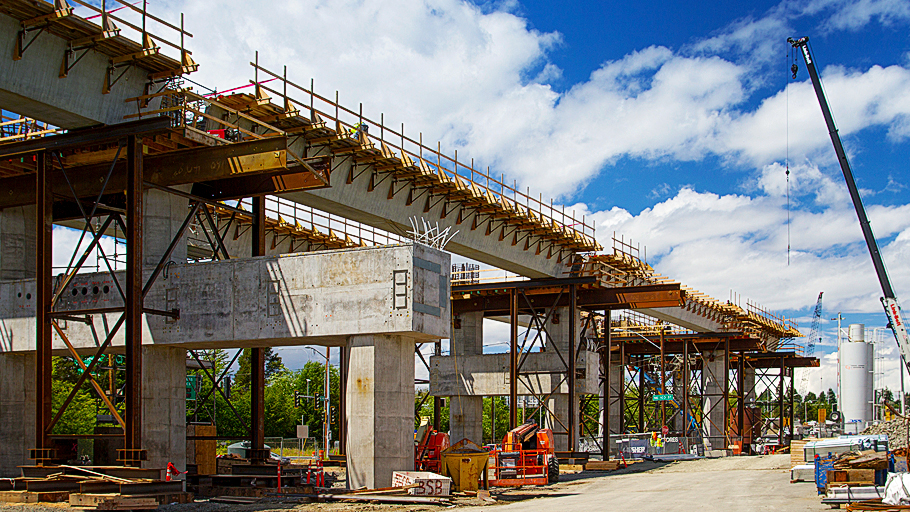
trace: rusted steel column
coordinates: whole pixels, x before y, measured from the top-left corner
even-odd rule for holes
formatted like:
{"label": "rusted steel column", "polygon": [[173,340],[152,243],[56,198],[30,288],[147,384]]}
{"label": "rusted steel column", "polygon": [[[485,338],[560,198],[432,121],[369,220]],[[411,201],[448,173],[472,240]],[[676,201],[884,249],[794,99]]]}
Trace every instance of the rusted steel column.
{"label": "rusted steel column", "polygon": [[610,419],[611,401],[611,367],[612,363],[611,348],[610,310],[605,310],[604,315],[604,336],[605,354],[602,353],[601,360],[602,374],[604,377],[602,392],[603,402],[603,419],[602,446],[602,460],[609,460],[609,449],[611,437],[610,433],[611,423]]}
{"label": "rusted steel column", "polygon": [[[789,420],[790,436],[787,443],[789,446],[795,435],[794,416],[794,384],[793,380],[794,372],[794,368],[791,367],[789,370],[790,381],[789,396]],[[783,367],[786,372],[786,366],[784,365]],[[786,363],[785,362],[782,358],[782,363]]]}
{"label": "rusted steel column", "polygon": [[621,337],[620,346],[620,354],[619,358],[620,364],[620,371],[621,375],[620,384],[619,407],[620,411],[619,420],[620,418],[619,431],[618,429],[620,435],[624,434],[626,429],[625,420],[625,398],[626,392],[625,373],[626,369],[625,342]]}
{"label": "rusted steel column", "polygon": [[783,356],[781,356],[780,361],[779,394],[778,399],[779,415],[779,440],[778,447],[783,446],[784,433],[783,435],[784,427],[784,388],[785,366],[785,360]]}
{"label": "rusted steel column", "polygon": [[730,362],[730,349],[729,338],[725,338],[724,359],[723,400],[723,410],[724,414],[723,423],[723,437],[725,445],[722,449],[726,449],[729,444],[729,414],[730,410],[729,405],[729,388],[730,384],[729,380]]}
{"label": "rusted steel column", "polygon": [[517,371],[518,356],[517,358],[518,318],[518,295],[513,287],[510,291],[510,350],[509,367],[510,383],[509,394],[510,398],[509,405],[509,430],[513,429],[517,427],[517,382],[518,378]]}
{"label": "rusted steel column", "polygon": [[683,344],[683,401],[682,405],[683,411],[683,429],[684,437],[688,437],[690,421],[690,405],[689,400],[690,374],[690,370],[688,354],[689,341],[684,339]]}
{"label": "rusted steel column", "polygon": [[638,381],[638,432],[641,433],[645,432],[645,397],[644,399],[645,389],[644,358],[643,356],[639,356],[638,365],[639,370]]}
{"label": "rusted steel column", "polygon": [[347,454],[346,445],[347,419],[346,410],[346,397],[348,369],[348,350],[346,346],[342,346],[340,350],[339,359],[339,370],[340,375],[339,384],[339,406],[338,410],[339,438],[339,450],[341,456]]}
{"label": "rusted steel column", "polygon": [[[441,415],[441,411],[442,401],[440,397],[434,395],[433,400],[433,424],[436,431],[440,430]],[[435,356],[441,356],[441,341],[437,341],[435,344]]]}
{"label": "rusted steel column", "polygon": [[126,400],[124,457],[124,465],[139,466],[139,451],[142,447],[142,317],[143,302],[142,298],[143,278],[142,272],[143,254],[143,196],[142,192],[143,174],[143,158],[142,139],[135,136],[129,136],[127,142],[127,178],[126,201],[127,228],[126,237],[126,297],[125,312]]}
{"label": "rusted steel column", "polygon": [[[252,348],[250,361],[251,375],[250,385],[251,389],[251,457],[253,464],[263,463],[268,457],[264,452],[264,388],[265,384],[264,371],[264,350],[260,348]],[[265,255],[265,197],[252,197],[252,247],[251,256],[256,257]]]}
{"label": "rusted steel column", "polygon": [[569,325],[568,376],[568,416],[568,444],[569,450],[574,452],[577,448],[578,426],[578,407],[576,403],[576,391],[575,387],[576,373],[576,364],[578,336],[575,320],[576,316],[577,304],[576,285],[572,284],[569,287],[570,300],[569,311]]}
{"label": "rusted steel column", "polygon": [[[665,350],[665,339],[663,326],[661,326],[660,335],[660,362],[661,394],[666,394]],[[661,429],[666,425],[666,401],[662,400],[660,404],[661,412]]]}
{"label": "rusted steel column", "polygon": [[36,188],[37,192],[36,217],[36,344],[37,351],[36,374],[36,430],[35,445],[36,451],[33,455],[39,465],[43,464],[44,450],[50,448],[48,435],[46,428],[52,417],[52,385],[51,381],[52,369],[51,351],[52,347],[52,327],[49,315],[53,293],[52,282],[52,236],[53,222],[52,213],[53,199],[49,175],[51,170],[49,156],[45,151],[37,155]]}
{"label": "rusted steel column", "polygon": [[749,454],[750,449],[745,446],[745,423],[744,419],[745,411],[745,395],[746,395],[744,374],[745,370],[745,360],[744,353],[740,352],[738,357],[737,374],[737,395],[738,399],[737,408],[738,417],[737,422],[738,435],[740,436],[742,445],[742,454]]}

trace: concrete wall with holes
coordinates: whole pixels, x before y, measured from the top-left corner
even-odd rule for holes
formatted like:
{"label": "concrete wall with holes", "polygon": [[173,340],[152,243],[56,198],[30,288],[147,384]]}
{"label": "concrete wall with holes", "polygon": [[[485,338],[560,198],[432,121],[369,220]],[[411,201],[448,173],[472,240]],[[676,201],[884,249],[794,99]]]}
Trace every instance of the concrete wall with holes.
{"label": "concrete wall with holes", "polygon": [[[146,297],[145,308],[166,311],[179,309],[179,319],[145,313],[143,343],[196,348],[307,345],[341,346],[352,335],[395,334],[422,341],[448,337],[450,325],[450,255],[417,243],[401,245],[250,258],[197,264],[169,265],[166,274],[159,276]],[[35,280],[0,282],[0,352],[22,352],[35,350]],[[54,311],[63,312],[123,306],[115,280],[107,273],[79,274],[63,291]],[[65,334],[80,351],[89,353],[97,346],[119,317],[119,312],[96,318],[92,326],[69,319],[65,323]],[[54,349],[60,354],[67,348],[58,334],[54,333]],[[123,330],[112,340],[115,347],[123,347]],[[122,287],[124,274],[117,274]]]}

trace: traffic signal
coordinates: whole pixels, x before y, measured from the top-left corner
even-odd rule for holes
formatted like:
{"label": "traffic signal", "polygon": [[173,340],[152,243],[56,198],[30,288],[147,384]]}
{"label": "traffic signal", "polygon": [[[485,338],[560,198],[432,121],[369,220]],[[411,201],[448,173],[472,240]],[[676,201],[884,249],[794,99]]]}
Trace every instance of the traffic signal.
{"label": "traffic signal", "polygon": [[299,392],[295,390],[294,393],[294,400],[295,408],[300,408],[300,397]]}

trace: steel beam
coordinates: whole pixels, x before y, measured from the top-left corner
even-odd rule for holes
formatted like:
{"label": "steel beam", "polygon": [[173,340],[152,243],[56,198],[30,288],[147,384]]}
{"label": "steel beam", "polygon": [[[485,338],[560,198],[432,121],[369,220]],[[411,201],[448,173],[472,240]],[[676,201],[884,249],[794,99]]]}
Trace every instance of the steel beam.
{"label": "steel beam", "polygon": [[143,151],[141,140],[132,134],[127,140],[127,176],[126,199],[127,204],[126,257],[125,341],[126,375],[126,383],[125,439],[123,457],[125,466],[138,466],[142,444],[142,361],[143,255],[143,204],[142,181],[143,171]]}
{"label": "steel beam", "polygon": [[575,284],[569,284],[569,297],[570,299],[568,320],[569,324],[568,335],[569,340],[567,368],[568,378],[568,413],[569,417],[567,422],[568,438],[568,446],[571,451],[577,450],[578,423],[579,419],[577,412],[575,380],[576,382],[576,364],[578,337],[576,326],[575,317],[577,310],[577,296]]}
{"label": "steel beam", "polygon": [[[441,413],[442,401],[440,397],[434,395],[433,402],[433,424],[436,431],[440,431],[441,417]],[[441,341],[435,341],[435,347],[434,352],[437,357],[441,356]]]}
{"label": "steel beam", "polygon": [[[758,341],[753,339],[706,339],[694,340],[687,342],[702,350],[714,350],[718,341],[729,343],[732,350],[737,351],[745,351],[754,350]],[[655,346],[649,343],[641,342],[641,338],[626,338],[626,354],[656,355],[660,354],[659,343],[659,339]],[[683,353],[686,343],[682,342],[665,342],[665,350],[666,354],[678,354]]]}
{"label": "steel beam", "polygon": [[[592,310],[632,309],[652,307],[677,307],[683,304],[685,294],[678,284],[654,285],[619,288],[593,288],[576,290],[576,304],[579,309]],[[507,293],[485,296],[472,296],[466,299],[453,290],[452,310],[454,314],[482,311],[488,316],[501,316],[509,313],[511,296]],[[529,305],[518,308],[519,314],[524,314],[541,304],[545,304],[549,307],[566,307],[570,305],[571,299],[568,294],[548,290],[547,293],[527,293]],[[516,289],[511,288],[503,292]]]}
{"label": "steel beam", "polygon": [[[264,348],[251,348],[251,379],[250,383],[251,391],[251,432],[252,464],[262,463],[268,458],[264,451],[264,389],[265,385],[264,370]],[[253,217],[252,228],[252,257],[264,256],[266,249],[265,242],[265,197],[256,195],[252,200]]]}
{"label": "steel beam", "polygon": [[12,143],[0,145],[0,158],[26,154],[32,154],[50,150],[56,151],[93,145],[116,141],[124,137],[137,134],[152,135],[166,131],[170,127],[171,119],[163,117],[156,117],[147,119],[97,127],[67,131],[67,133]]}
{"label": "steel beam", "polygon": [[779,372],[780,370],[779,379],[778,410],[779,432],[778,446],[782,447],[784,443],[784,382],[786,366],[785,363],[785,358],[781,357],[780,359]]}
{"label": "steel beam", "polygon": [[729,380],[730,364],[730,341],[729,338],[725,340],[724,351],[724,365],[723,388],[723,415],[723,431],[722,435],[725,444],[723,448],[724,450],[729,444],[729,392],[730,384]]}
{"label": "steel beam", "polygon": [[689,355],[688,351],[689,345],[688,341],[683,342],[683,404],[683,428],[684,436],[687,437],[690,429],[690,400],[689,396],[690,380],[691,375],[690,374]]}
{"label": "steel beam", "polygon": [[611,357],[612,351],[610,350],[611,342],[610,311],[604,311],[604,335],[605,339],[600,351],[601,374],[603,375],[604,379],[602,390],[603,413],[602,452],[602,460],[607,461],[611,455],[609,450],[611,437],[611,424],[610,420],[611,396],[611,368],[612,362]]}
{"label": "steel beam", "polygon": [[[271,181],[277,174],[299,174],[299,168],[287,169],[287,140],[283,138],[269,138],[220,146],[196,148],[145,157],[143,179],[151,184],[163,187],[187,184],[199,184],[206,198],[223,198],[218,183],[226,184],[226,179],[234,178],[242,180],[244,186],[254,188],[253,180]],[[111,168],[110,163],[68,167],[66,174],[74,179],[73,188],[77,197],[95,200]],[[9,191],[0,195],[0,208],[30,204],[35,200],[34,180],[29,176],[15,176],[0,179],[0,190]],[[127,186],[127,162],[117,161],[104,190],[108,194],[124,191]],[[73,196],[61,170],[51,174],[55,194]],[[210,181],[214,185],[204,185]]]}
{"label": "steel beam", "polygon": [[510,379],[509,384],[509,395],[510,399],[509,408],[509,430],[513,429],[517,427],[517,395],[518,373],[518,309],[518,294],[516,289],[512,289],[509,294],[510,304],[510,344],[509,375]]}
{"label": "steel beam", "polygon": [[43,465],[48,457],[47,452],[51,447],[46,428],[52,417],[52,361],[51,357],[52,343],[52,329],[50,313],[53,299],[52,239],[53,225],[53,197],[49,179],[51,162],[49,155],[45,152],[37,154],[36,191],[37,191],[36,218],[36,339],[37,354],[36,371],[36,423],[35,452],[33,457],[38,465]]}
{"label": "steel beam", "polygon": [[339,451],[341,455],[346,455],[346,435],[348,426],[346,410],[346,400],[348,368],[348,360],[346,347],[341,347],[339,358],[339,371],[340,375],[339,384],[339,407],[338,411],[339,435]]}
{"label": "steel beam", "polygon": [[625,398],[626,394],[625,373],[626,362],[625,341],[620,341],[620,365],[621,378],[619,399],[620,417],[620,423],[618,432],[621,434],[625,432],[626,423],[625,421],[626,411]]}
{"label": "steel beam", "polygon": [[750,448],[747,448],[745,441],[746,436],[744,431],[745,425],[744,419],[745,411],[745,374],[745,359],[740,351],[737,364],[737,416],[737,427],[738,433],[742,447],[742,453],[750,455]]}

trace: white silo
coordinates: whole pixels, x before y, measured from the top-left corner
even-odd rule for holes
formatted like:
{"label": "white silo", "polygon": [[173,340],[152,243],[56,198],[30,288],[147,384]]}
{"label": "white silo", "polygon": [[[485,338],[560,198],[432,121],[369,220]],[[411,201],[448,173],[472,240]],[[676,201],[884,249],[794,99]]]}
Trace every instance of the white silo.
{"label": "white silo", "polygon": [[846,433],[857,433],[865,428],[867,423],[873,419],[873,395],[874,375],[873,368],[874,356],[872,344],[864,342],[864,324],[851,324],[849,328],[849,339],[841,343],[839,353],[839,358],[841,386],[841,400],[839,406],[844,424]]}

